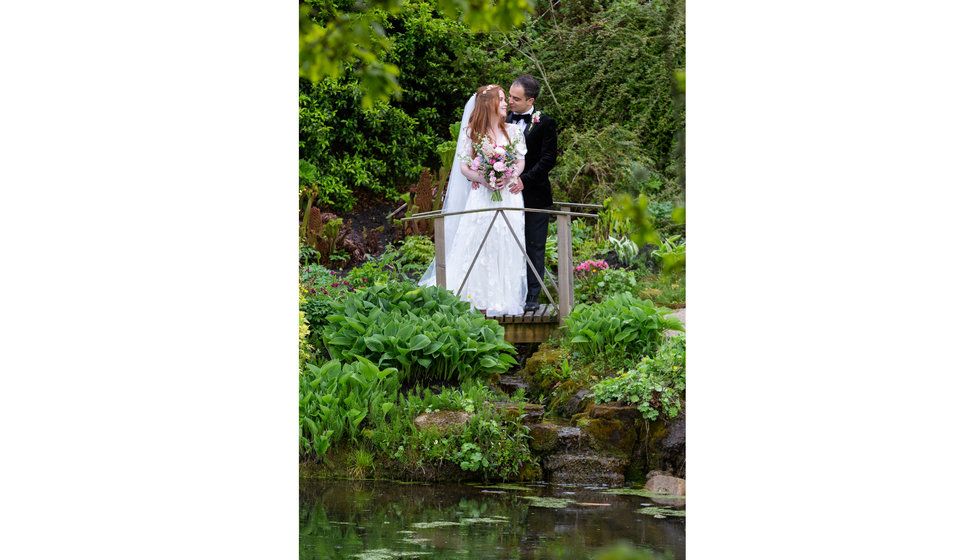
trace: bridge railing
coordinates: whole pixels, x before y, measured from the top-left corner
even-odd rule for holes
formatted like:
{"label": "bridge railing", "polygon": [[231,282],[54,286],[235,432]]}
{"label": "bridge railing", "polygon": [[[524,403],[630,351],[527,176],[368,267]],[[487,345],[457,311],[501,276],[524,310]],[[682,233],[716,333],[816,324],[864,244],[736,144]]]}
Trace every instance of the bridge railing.
{"label": "bridge railing", "polygon": [[[439,210],[416,214],[401,219],[410,220],[432,219],[434,223],[435,249],[435,267],[436,285],[446,288],[446,260],[444,224],[443,219],[449,216],[487,212],[495,213],[461,284],[456,295],[460,294],[468,279],[473,267],[494,224],[498,217],[503,219],[528,264],[530,260],[523,245],[523,240],[518,238],[504,211],[551,214],[557,216],[558,279],[556,283],[558,288],[558,299],[557,303],[540,274],[533,266],[529,267],[542,287],[547,298],[558,311],[559,324],[563,325],[574,304],[574,286],[572,270],[571,217],[599,218],[597,214],[574,212],[570,208],[601,208],[601,205],[563,202],[555,202],[561,210],[552,210],[531,208],[503,207],[476,209],[445,213]],[[546,266],[544,272],[555,281]]]}

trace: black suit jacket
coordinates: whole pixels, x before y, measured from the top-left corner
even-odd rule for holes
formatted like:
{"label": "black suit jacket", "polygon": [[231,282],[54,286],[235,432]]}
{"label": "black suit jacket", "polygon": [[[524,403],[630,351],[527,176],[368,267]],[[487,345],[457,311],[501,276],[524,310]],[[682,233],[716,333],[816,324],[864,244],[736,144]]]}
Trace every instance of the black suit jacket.
{"label": "black suit jacket", "polygon": [[[524,206],[532,208],[546,208],[551,206],[553,202],[551,186],[548,174],[556,164],[557,148],[557,135],[556,122],[547,115],[542,113],[538,123],[529,123],[525,130],[525,140],[528,151],[525,157],[525,167],[520,177],[524,186]],[[505,122],[513,122],[513,113],[509,111]]]}

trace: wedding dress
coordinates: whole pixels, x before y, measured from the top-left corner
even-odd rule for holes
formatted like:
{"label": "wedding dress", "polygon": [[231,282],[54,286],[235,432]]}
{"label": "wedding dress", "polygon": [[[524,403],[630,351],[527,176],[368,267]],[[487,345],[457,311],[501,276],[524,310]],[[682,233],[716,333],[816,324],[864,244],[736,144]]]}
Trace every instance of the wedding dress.
{"label": "wedding dress", "polygon": [[[487,316],[522,314],[527,291],[526,280],[526,263],[522,249],[524,245],[524,217],[521,211],[469,213],[445,218],[446,264],[446,287],[477,309],[486,311]],[[484,187],[474,189],[459,169],[460,162],[471,154],[472,142],[467,133],[467,126],[474,102],[472,97],[464,110],[455,156],[442,212],[504,207],[511,208],[523,208],[523,193],[510,193],[507,187],[500,190],[502,201],[496,202],[489,199],[492,193]],[[523,159],[527,151],[522,131],[514,124],[506,124],[508,137],[519,139],[517,149],[518,159]],[[421,285],[435,285],[434,262],[419,281]],[[492,221],[493,226],[484,243],[483,238]],[[513,230],[513,234],[504,219],[504,214]],[[479,254],[473,262],[479,248]]]}

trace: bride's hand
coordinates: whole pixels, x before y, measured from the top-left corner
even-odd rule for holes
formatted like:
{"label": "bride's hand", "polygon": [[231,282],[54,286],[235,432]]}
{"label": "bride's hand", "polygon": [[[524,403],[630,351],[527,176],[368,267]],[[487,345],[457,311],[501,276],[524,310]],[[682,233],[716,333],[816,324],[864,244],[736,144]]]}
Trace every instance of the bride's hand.
{"label": "bride's hand", "polygon": [[474,189],[475,190],[480,188],[481,184],[481,183],[477,181],[473,181],[472,184],[472,189]]}
{"label": "bride's hand", "polygon": [[510,192],[516,194],[521,192],[524,188],[522,181],[519,176],[515,183],[510,187]]}

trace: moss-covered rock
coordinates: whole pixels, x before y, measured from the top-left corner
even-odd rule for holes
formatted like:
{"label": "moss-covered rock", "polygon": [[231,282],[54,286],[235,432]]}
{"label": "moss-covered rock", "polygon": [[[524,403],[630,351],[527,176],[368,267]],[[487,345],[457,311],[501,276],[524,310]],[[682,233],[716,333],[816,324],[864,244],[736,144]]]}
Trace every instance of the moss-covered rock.
{"label": "moss-covered rock", "polygon": [[531,438],[530,447],[532,451],[539,452],[547,452],[553,450],[556,446],[558,439],[558,426],[553,424],[536,424],[530,426],[530,430],[529,434]]}
{"label": "moss-covered rock", "polygon": [[570,397],[564,405],[564,416],[571,417],[576,414],[585,410],[589,405],[594,404],[594,399],[592,396],[592,390],[587,388],[580,390]]}
{"label": "moss-covered rock", "polygon": [[626,428],[620,420],[601,418],[591,418],[585,417],[578,420],[575,425],[588,435],[590,445],[594,450],[609,452],[628,458],[632,456],[633,448],[637,440],[637,431],[631,426]]}
{"label": "moss-covered rock", "polygon": [[425,413],[418,416],[414,419],[414,425],[420,431],[431,431],[437,433],[443,433],[455,429],[460,429],[475,415],[464,411],[436,411],[438,412]]}
{"label": "moss-covered rock", "polygon": [[646,441],[648,457],[648,465],[650,469],[666,472],[682,478],[685,476],[686,464],[686,439],[685,420],[683,416],[667,421],[660,419],[651,424],[650,434]]}
{"label": "moss-covered rock", "polygon": [[624,481],[623,471],[627,464],[627,460],[613,455],[573,454],[563,454],[547,456],[543,462],[547,480],[553,483],[564,484],[606,484],[616,486],[622,485]]}
{"label": "moss-covered rock", "polygon": [[545,343],[540,346],[537,352],[528,358],[521,373],[527,378],[536,378],[547,366],[556,364],[566,357],[560,348]]}
{"label": "moss-covered rock", "polygon": [[597,404],[591,410],[590,415],[595,418],[612,419],[618,420],[625,426],[634,426],[641,418],[641,414],[635,406],[629,406],[616,402],[611,403]]}
{"label": "moss-covered rock", "polygon": [[543,406],[538,404],[526,403],[497,402],[492,404],[504,419],[512,421],[520,421],[525,424],[530,424],[538,422],[544,416],[545,410]]}

